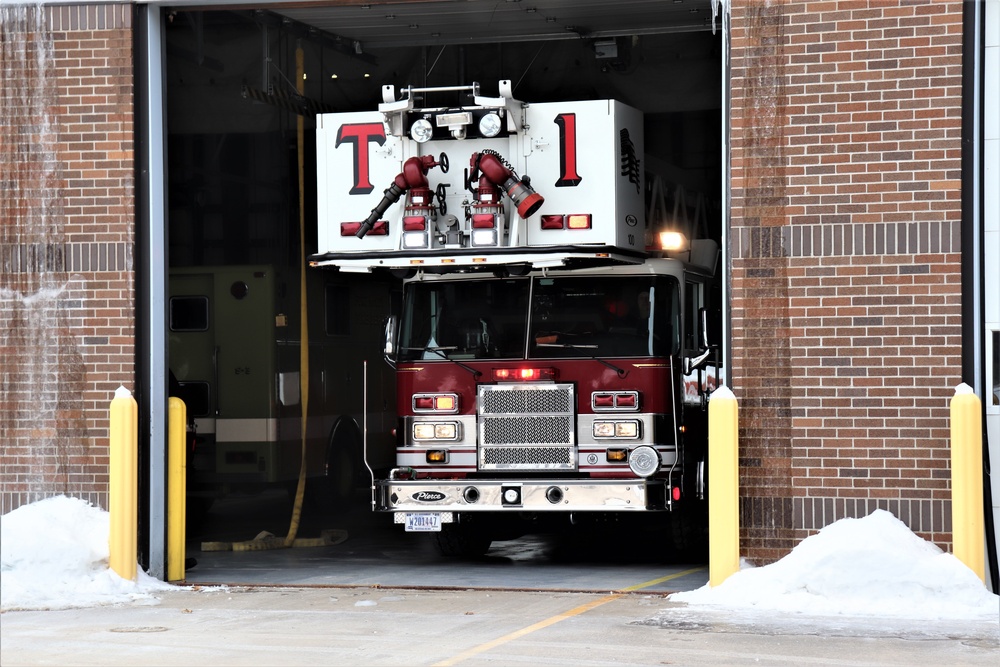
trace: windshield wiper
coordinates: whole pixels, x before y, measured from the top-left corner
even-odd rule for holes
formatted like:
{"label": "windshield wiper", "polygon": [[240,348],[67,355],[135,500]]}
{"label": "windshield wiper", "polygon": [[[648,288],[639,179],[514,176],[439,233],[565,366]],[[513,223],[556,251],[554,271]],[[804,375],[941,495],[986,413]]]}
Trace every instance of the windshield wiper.
{"label": "windshield wiper", "polygon": [[[571,349],[597,349],[600,347],[595,344],[556,343],[547,343],[537,342],[536,347],[558,348]],[[610,368],[615,371],[619,378],[627,377],[628,371],[616,366],[605,360],[595,356],[591,356],[590,359],[594,360]]]}
{"label": "windshield wiper", "polygon": [[428,346],[424,347],[403,347],[404,350],[411,351],[432,352],[444,359],[452,362],[471,373],[477,378],[482,377],[482,372],[448,356],[444,351],[453,350],[458,350],[457,346]]}
{"label": "windshield wiper", "polygon": [[605,360],[595,356],[590,358],[602,364],[615,371],[619,378],[625,378],[629,372],[627,370],[620,368]]}

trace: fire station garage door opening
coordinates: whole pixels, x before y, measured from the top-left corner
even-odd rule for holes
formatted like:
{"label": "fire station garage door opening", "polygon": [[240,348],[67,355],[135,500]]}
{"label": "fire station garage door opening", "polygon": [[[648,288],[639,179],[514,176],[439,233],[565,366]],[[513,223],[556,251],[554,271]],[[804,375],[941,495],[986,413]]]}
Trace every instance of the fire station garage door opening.
{"label": "fire station garage door opening", "polygon": [[[383,361],[383,321],[400,310],[402,286],[393,275],[357,274],[307,267],[303,278],[301,258],[318,252],[317,199],[328,183],[317,182],[317,114],[377,111],[386,83],[396,88],[480,85],[481,95],[497,97],[499,81],[510,80],[515,98],[528,103],[614,99],[642,112],[645,149],[639,163],[646,216],[690,239],[722,240],[722,19],[712,17],[711,0],[636,1],[510,0],[503,2],[402,2],[329,7],[282,3],[230,10],[170,9],[165,20],[169,233],[168,356],[172,393],[186,400],[189,418],[188,513],[189,551],[205,541],[249,540],[261,529],[284,535],[291,514],[301,463],[301,415],[306,404],[307,480],[300,535],[311,536],[326,528],[347,528],[353,536],[386,530],[401,540],[404,535],[388,513],[372,513],[362,434],[369,432],[369,465],[378,478],[394,467],[394,442],[379,442],[397,426],[395,371]],[[467,92],[445,93],[440,104],[451,108],[468,102]],[[388,183],[374,183],[373,206]]]}

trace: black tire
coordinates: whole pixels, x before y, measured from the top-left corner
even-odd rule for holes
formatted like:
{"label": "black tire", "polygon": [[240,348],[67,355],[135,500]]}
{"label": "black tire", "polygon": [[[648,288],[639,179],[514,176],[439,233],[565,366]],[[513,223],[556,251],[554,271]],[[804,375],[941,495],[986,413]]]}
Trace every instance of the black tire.
{"label": "black tire", "polygon": [[361,478],[361,437],[357,428],[351,421],[343,420],[334,427],[326,453],[325,474],[308,480],[306,488],[309,502],[322,511],[348,507],[360,498]]}
{"label": "black tire", "polygon": [[670,550],[669,559],[674,562],[705,563],[708,558],[708,522],[707,501],[694,501],[694,505],[688,506],[677,510],[671,513],[667,527]]}
{"label": "black tire", "polygon": [[483,531],[476,526],[458,523],[442,524],[442,530],[434,534],[436,545],[441,556],[456,558],[474,558],[484,556],[492,544],[492,539]]}

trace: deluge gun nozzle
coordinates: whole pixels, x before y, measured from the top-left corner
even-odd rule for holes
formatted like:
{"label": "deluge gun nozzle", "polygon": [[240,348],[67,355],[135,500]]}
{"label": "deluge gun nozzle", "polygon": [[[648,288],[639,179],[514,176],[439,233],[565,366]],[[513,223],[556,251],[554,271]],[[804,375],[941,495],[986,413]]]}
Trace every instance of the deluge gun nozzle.
{"label": "deluge gun nozzle", "polygon": [[356,238],[363,238],[372,228],[390,206],[397,202],[404,193],[411,188],[422,187],[428,187],[427,173],[429,169],[440,164],[432,155],[425,155],[418,157],[412,157],[406,160],[403,165],[403,171],[394,178],[393,182],[385,191],[382,199],[362,223],[356,234]]}
{"label": "deluge gun nozzle", "polygon": [[505,165],[501,158],[493,152],[473,153],[470,164],[475,174],[477,170],[495,185],[502,188],[514,203],[521,218],[526,219],[537,211],[544,202],[544,198],[532,188],[527,177],[519,179],[509,166]]}

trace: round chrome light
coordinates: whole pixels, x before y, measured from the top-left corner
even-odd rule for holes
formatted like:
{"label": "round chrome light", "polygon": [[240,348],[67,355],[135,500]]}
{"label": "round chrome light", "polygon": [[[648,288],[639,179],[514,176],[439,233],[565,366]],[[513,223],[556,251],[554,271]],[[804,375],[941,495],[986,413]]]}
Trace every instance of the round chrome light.
{"label": "round chrome light", "polygon": [[660,464],[660,458],[656,450],[649,446],[641,446],[635,448],[630,452],[628,461],[630,469],[637,475],[643,477],[649,477],[655,474],[659,470]]}
{"label": "round chrome light", "polygon": [[495,113],[490,113],[483,116],[479,122],[479,130],[482,136],[489,138],[497,136],[500,132],[502,128],[502,121],[499,115]]}
{"label": "round chrome light", "polygon": [[419,119],[411,125],[410,134],[411,138],[419,143],[424,143],[430,140],[433,135],[433,127],[429,121],[425,119]]}

